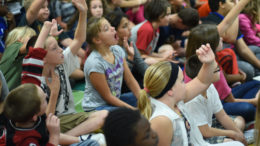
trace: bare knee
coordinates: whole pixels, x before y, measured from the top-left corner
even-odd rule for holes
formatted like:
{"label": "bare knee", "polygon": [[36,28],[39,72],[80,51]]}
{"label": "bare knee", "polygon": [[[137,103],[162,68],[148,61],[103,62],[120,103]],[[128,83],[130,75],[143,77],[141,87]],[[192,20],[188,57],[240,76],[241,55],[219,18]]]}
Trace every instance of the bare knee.
{"label": "bare knee", "polygon": [[242,131],[244,130],[245,126],[245,121],[243,117],[241,116],[237,116],[234,121],[237,127]]}

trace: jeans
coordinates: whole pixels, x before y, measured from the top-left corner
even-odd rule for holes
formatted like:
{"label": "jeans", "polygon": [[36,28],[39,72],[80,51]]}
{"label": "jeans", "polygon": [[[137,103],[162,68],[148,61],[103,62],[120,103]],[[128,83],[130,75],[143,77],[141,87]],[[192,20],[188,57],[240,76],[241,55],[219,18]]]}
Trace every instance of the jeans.
{"label": "jeans", "polygon": [[[222,101],[223,107],[227,114],[230,115],[239,115],[243,117],[247,122],[254,120],[256,109],[257,108],[253,105],[249,103],[245,102],[229,102],[229,103]],[[259,81],[255,81],[253,80],[240,85],[241,86],[234,87],[232,90],[232,92],[235,98],[246,99],[254,98],[257,93],[258,92],[260,87],[260,83]]]}
{"label": "jeans", "polygon": [[[133,93],[131,92],[127,92],[129,93],[123,93],[120,97],[119,99],[130,105],[134,107],[137,107],[137,100]],[[117,107],[118,109],[118,107],[110,105],[102,105],[104,106],[100,106],[95,109],[96,110],[109,110],[107,111],[115,110]]]}

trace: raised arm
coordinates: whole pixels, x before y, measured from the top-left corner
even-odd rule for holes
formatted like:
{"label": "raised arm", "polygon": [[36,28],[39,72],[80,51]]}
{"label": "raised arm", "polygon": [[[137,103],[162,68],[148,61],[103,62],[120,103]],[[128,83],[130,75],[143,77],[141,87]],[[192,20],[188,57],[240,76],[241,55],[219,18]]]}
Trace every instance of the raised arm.
{"label": "raised arm", "polygon": [[34,48],[43,48],[44,46],[45,41],[47,38],[49,34],[53,24],[51,23],[53,22],[45,21],[40,33],[38,37],[34,46]]}
{"label": "raised arm", "polygon": [[44,8],[44,9],[48,9],[48,6],[45,4],[48,3],[47,0],[34,0],[28,9],[26,13],[26,16],[27,24],[30,25],[37,19],[39,11]]}
{"label": "raised arm", "polygon": [[233,23],[238,16],[239,14],[247,4],[250,0],[240,0],[231,10],[219,25],[217,26],[220,36],[223,36],[226,31]]}
{"label": "raised arm", "polygon": [[85,0],[72,0],[72,2],[78,10],[79,12],[79,18],[77,27],[75,33],[74,38],[69,46],[71,50],[71,51],[75,56],[80,48],[82,44],[83,44],[86,39],[86,28],[87,10],[88,8],[86,3]]}
{"label": "raised arm", "polygon": [[219,71],[217,67],[217,64],[215,60],[215,56],[209,44],[205,45],[207,46],[203,45],[198,49],[196,51],[197,54],[199,59],[203,64],[196,78],[193,79],[193,80],[186,84],[186,97],[184,101],[185,102],[187,102],[192,99],[203,91],[207,89],[210,84],[212,83],[214,74],[216,74],[217,73],[219,77]]}

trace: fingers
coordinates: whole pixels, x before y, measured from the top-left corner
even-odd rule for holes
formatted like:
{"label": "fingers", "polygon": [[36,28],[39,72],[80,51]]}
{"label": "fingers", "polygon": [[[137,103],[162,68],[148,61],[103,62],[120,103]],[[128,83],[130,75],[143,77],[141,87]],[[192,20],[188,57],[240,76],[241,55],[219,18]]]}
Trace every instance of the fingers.
{"label": "fingers", "polygon": [[46,121],[46,125],[49,126],[47,125],[52,126],[59,126],[60,122],[60,119],[56,116],[51,113],[50,113],[47,118]]}

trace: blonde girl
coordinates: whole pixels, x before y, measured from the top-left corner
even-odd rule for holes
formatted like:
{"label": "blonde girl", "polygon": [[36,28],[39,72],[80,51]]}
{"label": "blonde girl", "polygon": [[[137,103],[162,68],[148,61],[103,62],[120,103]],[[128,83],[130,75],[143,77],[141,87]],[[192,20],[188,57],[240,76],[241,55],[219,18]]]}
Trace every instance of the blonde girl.
{"label": "blonde girl", "polygon": [[27,53],[26,46],[29,40],[32,36],[36,35],[35,31],[31,28],[26,26],[24,27],[17,27],[10,32],[7,37],[6,44],[6,48],[4,53],[0,62],[0,69],[3,73],[7,82],[9,90],[11,90],[21,84],[21,83],[22,61],[26,54]]}
{"label": "blonde girl", "polygon": [[197,126],[195,126],[186,111],[184,103],[189,101],[199,94],[204,90],[208,88],[209,84],[213,81],[212,78],[215,73],[219,74],[219,72],[216,72],[217,68],[217,65],[215,61],[215,57],[209,45],[203,46],[196,51],[199,59],[203,64],[203,66],[198,75],[195,79],[185,85],[183,81],[183,73],[180,67],[173,63],[164,61],[155,64],[149,67],[146,71],[144,78],[144,90],[141,90],[140,95],[138,99],[138,107],[143,115],[149,119],[151,124],[152,129],[156,131],[159,137],[159,146],[173,146],[177,145],[188,146],[188,145],[201,146],[210,145],[204,141],[202,136]]}
{"label": "blonde girl", "polygon": [[[105,109],[108,110],[112,110],[120,106],[135,109],[136,103],[136,99],[140,90],[140,88],[137,82],[134,78],[129,69],[125,59],[125,54],[122,48],[116,45],[118,42],[118,38],[116,34],[115,28],[111,26],[109,22],[103,17],[99,18],[94,18],[94,17],[89,20],[88,24],[87,35],[87,41],[89,46],[92,51],[85,63],[84,70],[86,84],[84,98],[82,104],[84,111],[99,110]],[[123,77],[124,77],[124,80],[129,88],[133,93],[125,93],[121,95],[121,89]]]}

